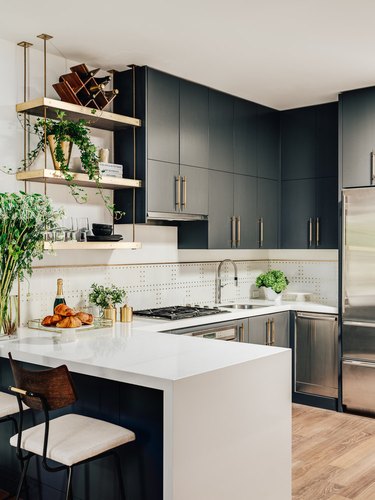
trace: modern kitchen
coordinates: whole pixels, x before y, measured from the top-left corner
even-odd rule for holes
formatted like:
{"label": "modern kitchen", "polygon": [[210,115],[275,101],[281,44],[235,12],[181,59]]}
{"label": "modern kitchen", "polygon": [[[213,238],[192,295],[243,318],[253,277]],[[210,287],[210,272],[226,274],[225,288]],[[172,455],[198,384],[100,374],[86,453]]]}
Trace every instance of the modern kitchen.
{"label": "modern kitchen", "polygon": [[[0,113],[0,499],[247,500],[375,500],[375,336],[375,81],[369,60],[375,44],[365,29],[348,28],[370,25],[375,8],[366,1],[362,9],[348,3],[285,2],[183,5],[156,1],[143,6],[114,0],[107,5],[83,3],[54,14],[39,0],[27,6],[8,5],[0,26],[0,66],[3,77]],[[99,11],[114,13],[100,20]]]}

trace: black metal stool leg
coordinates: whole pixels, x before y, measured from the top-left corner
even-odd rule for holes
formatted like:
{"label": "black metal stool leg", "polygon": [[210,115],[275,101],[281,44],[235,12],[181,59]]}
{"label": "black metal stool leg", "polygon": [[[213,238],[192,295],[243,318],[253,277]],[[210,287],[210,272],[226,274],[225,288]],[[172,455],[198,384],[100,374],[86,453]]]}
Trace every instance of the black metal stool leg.
{"label": "black metal stool leg", "polygon": [[125,492],[122,474],[120,457],[119,456],[117,452],[113,452],[114,459],[115,459],[118,477],[119,486],[120,490],[120,495],[122,500],[126,500]]}
{"label": "black metal stool leg", "polygon": [[72,481],[73,467],[68,467],[67,472],[68,477],[67,480],[66,496],[66,500],[69,500],[73,498],[72,489]]}
{"label": "black metal stool leg", "polygon": [[20,481],[18,487],[16,496],[16,500],[19,500],[21,492],[26,475],[29,463],[31,457],[29,457],[23,462],[22,467],[22,471]]}

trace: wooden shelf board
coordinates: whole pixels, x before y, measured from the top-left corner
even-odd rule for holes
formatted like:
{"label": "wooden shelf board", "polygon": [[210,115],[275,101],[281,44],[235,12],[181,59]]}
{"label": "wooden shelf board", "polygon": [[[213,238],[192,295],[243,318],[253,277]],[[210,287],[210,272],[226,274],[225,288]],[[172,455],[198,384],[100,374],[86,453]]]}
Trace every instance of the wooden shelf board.
{"label": "wooden shelf board", "polygon": [[133,126],[138,127],[142,125],[140,119],[118,114],[77,105],[53,99],[41,97],[33,100],[17,104],[15,109],[19,113],[28,113],[37,116],[44,116],[44,109],[46,109],[46,114],[48,118],[56,118],[56,110],[61,110],[65,112],[68,119],[72,120],[84,119],[89,122],[90,127],[113,131]]}
{"label": "wooden shelf board", "polygon": [[47,242],[44,243],[44,248],[46,251],[67,250],[103,250],[134,249],[141,249],[141,242],[122,242],[124,241],[116,242],[79,242],[73,241],[71,242],[55,242],[51,243]]}
{"label": "wooden shelf board", "polygon": [[[40,169],[36,170],[31,170],[19,172],[17,174],[17,180],[21,181],[40,182],[45,182],[49,184],[55,184],[68,185],[68,182],[64,178],[61,172],[57,170],[47,169]],[[101,186],[106,189],[111,189],[115,190],[120,189],[129,189],[141,187],[142,182],[139,180],[103,176],[101,179]],[[88,174],[77,173],[71,172],[74,178],[73,182],[79,186],[88,187],[96,187],[96,183],[88,178]]]}

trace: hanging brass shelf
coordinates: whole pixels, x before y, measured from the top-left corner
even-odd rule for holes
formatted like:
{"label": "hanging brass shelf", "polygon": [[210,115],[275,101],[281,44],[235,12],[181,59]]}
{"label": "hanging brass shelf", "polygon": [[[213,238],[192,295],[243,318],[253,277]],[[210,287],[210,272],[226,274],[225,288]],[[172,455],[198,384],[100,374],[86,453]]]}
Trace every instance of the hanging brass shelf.
{"label": "hanging brass shelf", "polygon": [[[32,170],[22,171],[17,173],[17,180],[22,181],[38,182],[42,183],[53,184],[68,185],[69,183],[64,177],[60,170],[49,169],[40,169],[36,170]],[[127,189],[140,188],[142,184],[142,181],[134,179],[103,176],[100,182],[102,188],[114,190],[121,189]],[[96,187],[96,183],[94,180],[90,180],[87,174],[70,172],[73,177],[73,181],[76,185],[84,187]]]}
{"label": "hanging brass shelf", "polygon": [[72,120],[85,119],[90,127],[113,131],[120,130],[129,127],[141,127],[141,119],[90,108],[52,99],[45,97],[41,97],[30,101],[20,103],[16,105],[16,109],[17,113],[27,113],[31,115],[43,117],[45,110],[47,118],[56,118],[56,110],[65,111],[67,119]]}
{"label": "hanging brass shelf", "polygon": [[46,242],[44,244],[44,249],[45,251],[86,250],[119,250],[140,249],[143,245],[139,242],[122,242],[124,241],[116,242],[79,242],[74,241],[70,242],[52,242],[54,243]]}

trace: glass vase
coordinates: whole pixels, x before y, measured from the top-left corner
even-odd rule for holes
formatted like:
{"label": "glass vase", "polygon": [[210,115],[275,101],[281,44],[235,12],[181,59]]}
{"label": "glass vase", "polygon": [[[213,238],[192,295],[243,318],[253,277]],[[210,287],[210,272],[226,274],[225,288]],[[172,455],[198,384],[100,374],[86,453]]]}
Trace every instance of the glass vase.
{"label": "glass vase", "polygon": [[19,324],[19,317],[18,319],[19,314],[18,295],[10,295],[8,298],[7,305],[6,309],[3,311],[2,326],[0,334],[9,337],[16,336]]}

